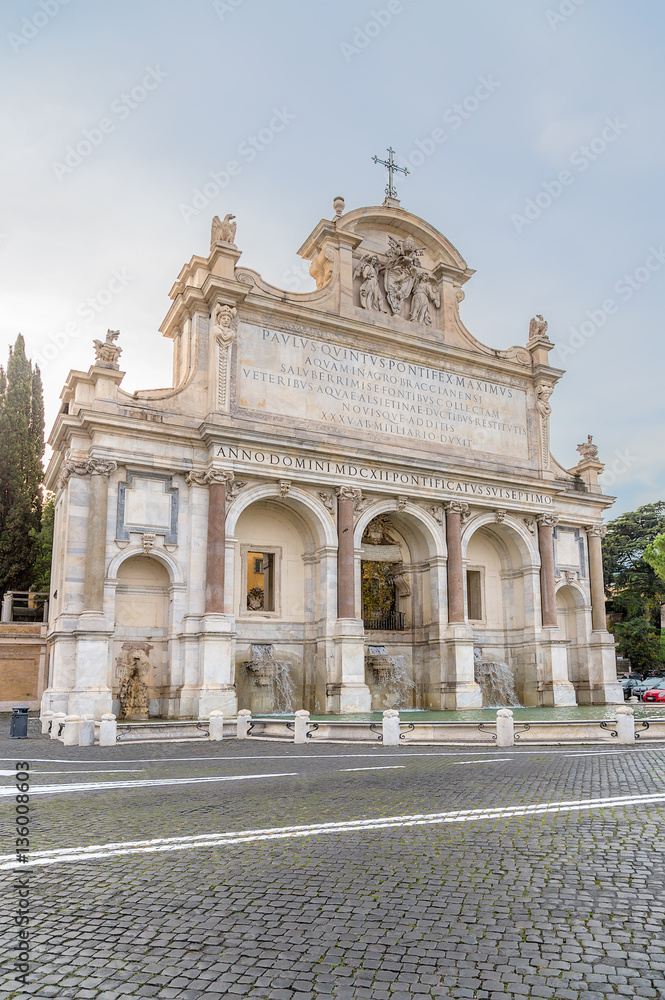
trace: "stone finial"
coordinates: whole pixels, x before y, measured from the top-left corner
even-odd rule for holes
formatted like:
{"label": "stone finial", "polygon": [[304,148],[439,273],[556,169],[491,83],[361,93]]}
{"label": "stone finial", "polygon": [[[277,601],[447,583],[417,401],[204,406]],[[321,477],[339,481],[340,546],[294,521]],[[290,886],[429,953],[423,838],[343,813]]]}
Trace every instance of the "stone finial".
{"label": "stone finial", "polygon": [[221,221],[218,215],[213,217],[211,228],[211,249],[218,242],[226,243],[235,246],[235,239],[237,224],[234,215],[229,213]]}
{"label": "stone finial", "polygon": [[119,365],[117,362],[123,350],[114,342],[119,338],[120,331],[115,331],[108,329],[105,340],[101,341],[97,339],[93,340],[95,351],[95,362],[96,366],[115,370],[119,370]]}
{"label": "stone finial", "polygon": [[538,314],[530,320],[529,331],[529,343],[539,340],[549,341],[549,337],[547,335],[548,324],[540,313]]}
{"label": "stone finial", "polygon": [[578,445],[576,450],[580,453],[583,461],[598,461],[598,447],[593,444],[592,434],[587,436],[587,441]]}
{"label": "stone finial", "polygon": [[333,200],[333,207],[335,215],[334,218],[336,220],[342,216],[344,212],[345,206],[345,202],[344,198],[340,196],[336,196]]}

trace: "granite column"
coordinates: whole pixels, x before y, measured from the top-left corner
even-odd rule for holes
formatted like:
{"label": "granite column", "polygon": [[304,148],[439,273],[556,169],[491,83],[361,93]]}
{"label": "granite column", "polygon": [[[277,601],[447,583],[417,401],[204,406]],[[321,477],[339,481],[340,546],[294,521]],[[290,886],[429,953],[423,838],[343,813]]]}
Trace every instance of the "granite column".
{"label": "granite column", "polygon": [[106,547],[108,493],[108,477],[117,467],[116,463],[103,460],[91,459],[85,464],[90,477],[84,582],[83,605],[84,611],[102,613],[103,607]]}
{"label": "granite column", "polygon": [[557,627],[558,623],[556,604],[553,541],[553,529],[558,522],[558,515],[544,514],[537,517],[540,560],[541,564],[540,575],[542,623],[543,627]]}
{"label": "granite column", "polygon": [[206,613],[224,614],[225,556],[226,532],[226,478],[219,480],[211,480],[209,487],[209,495],[207,539],[206,582],[206,600],[205,607]]}
{"label": "granite column", "polygon": [[602,551],[602,539],[606,533],[606,528],[600,524],[586,527],[588,543],[591,597],[592,609],[592,631],[605,631],[607,627],[605,605],[603,564]]}
{"label": "granite column", "polygon": [[469,508],[468,504],[462,501],[451,501],[445,504],[446,514],[447,572],[448,608],[448,623],[465,623],[463,568],[461,538],[462,515],[468,514]]}
{"label": "granite column", "polygon": [[356,618],[355,603],[355,557],[353,531],[354,525],[354,491],[343,487],[338,492],[337,518],[338,540],[337,578],[338,618],[351,619]]}

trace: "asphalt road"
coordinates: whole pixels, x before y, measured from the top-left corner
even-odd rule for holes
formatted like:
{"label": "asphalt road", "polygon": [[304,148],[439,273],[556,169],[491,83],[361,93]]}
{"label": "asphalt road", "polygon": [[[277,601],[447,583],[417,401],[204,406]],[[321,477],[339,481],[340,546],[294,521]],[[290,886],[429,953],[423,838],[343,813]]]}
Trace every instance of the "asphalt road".
{"label": "asphalt road", "polygon": [[[126,997],[194,998],[249,997],[265,1000],[413,1000],[419,998],[665,998],[665,790],[665,747],[466,748],[394,748],[245,741],[125,745],[112,748],[66,748],[45,738],[0,741],[1,880],[4,898],[0,998],[65,997],[117,1000]],[[31,845],[29,863],[14,867],[15,761],[30,760]],[[17,882],[29,885],[31,965],[28,986],[15,978]]]}

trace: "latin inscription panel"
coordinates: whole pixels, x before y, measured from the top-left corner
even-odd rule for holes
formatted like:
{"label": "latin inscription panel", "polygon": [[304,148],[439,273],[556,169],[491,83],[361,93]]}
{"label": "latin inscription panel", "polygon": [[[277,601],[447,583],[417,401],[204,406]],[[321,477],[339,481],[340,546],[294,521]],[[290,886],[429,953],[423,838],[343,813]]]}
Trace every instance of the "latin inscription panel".
{"label": "latin inscription panel", "polygon": [[432,368],[295,334],[242,324],[238,337],[237,402],[240,407],[327,424],[331,429],[357,431],[372,437],[376,435],[446,446],[462,453],[479,450],[504,458],[528,460],[526,393],[521,389],[456,371]]}

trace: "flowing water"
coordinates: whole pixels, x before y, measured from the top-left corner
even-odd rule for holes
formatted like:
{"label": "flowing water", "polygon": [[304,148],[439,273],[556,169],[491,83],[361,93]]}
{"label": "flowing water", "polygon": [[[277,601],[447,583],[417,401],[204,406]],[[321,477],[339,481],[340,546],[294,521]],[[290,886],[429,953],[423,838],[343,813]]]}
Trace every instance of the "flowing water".
{"label": "flowing water", "polygon": [[251,650],[252,660],[245,661],[243,665],[250,674],[254,682],[261,689],[261,701],[265,707],[260,710],[278,714],[294,712],[294,686],[290,671],[290,662],[275,659],[272,644],[251,644]]}
{"label": "flowing water", "polygon": [[514,675],[508,664],[503,661],[495,661],[483,660],[481,648],[474,648],[474,678],[481,688],[483,708],[515,707],[520,705],[515,688]]}
{"label": "flowing water", "polygon": [[374,689],[382,708],[403,708],[410,699],[411,692],[415,688],[415,684],[408,674],[405,657],[399,654],[395,655],[389,655],[384,645],[369,645],[367,653],[367,661],[374,678]]}

